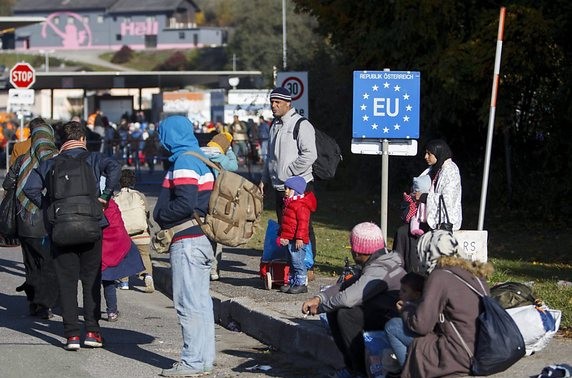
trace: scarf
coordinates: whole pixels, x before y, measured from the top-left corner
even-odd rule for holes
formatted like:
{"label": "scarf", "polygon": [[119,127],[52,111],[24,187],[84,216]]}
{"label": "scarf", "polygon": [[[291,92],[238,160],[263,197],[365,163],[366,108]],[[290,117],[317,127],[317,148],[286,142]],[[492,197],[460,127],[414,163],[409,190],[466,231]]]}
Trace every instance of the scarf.
{"label": "scarf", "polygon": [[291,197],[284,197],[283,202],[284,200],[284,204],[285,208],[287,206],[293,201],[301,199],[305,197],[305,194],[301,194],[299,195],[295,195]]}
{"label": "scarf", "polygon": [[23,190],[32,170],[38,167],[42,161],[52,158],[58,152],[54,142],[54,131],[49,125],[45,124],[34,128],[31,135],[31,148],[24,156],[19,170],[16,191],[16,196],[22,207],[29,214],[35,214],[39,208],[35,204],[30,201],[28,197],[24,194]]}
{"label": "scarf", "polygon": [[87,150],[86,143],[86,141],[74,140],[68,140],[62,145],[59,151],[60,153],[64,151],[76,148],[82,148]]}

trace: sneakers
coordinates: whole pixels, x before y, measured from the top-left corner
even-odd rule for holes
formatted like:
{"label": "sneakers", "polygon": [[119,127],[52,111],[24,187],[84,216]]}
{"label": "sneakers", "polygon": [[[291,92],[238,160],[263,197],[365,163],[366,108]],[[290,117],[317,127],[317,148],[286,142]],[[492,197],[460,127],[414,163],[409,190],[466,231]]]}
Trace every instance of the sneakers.
{"label": "sneakers", "polygon": [[119,282],[118,285],[118,289],[121,290],[129,290],[129,283],[127,282]]}
{"label": "sneakers", "polygon": [[36,313],[36,317],[37,316],[42,319],[48,320],[53,318],[54,316],[52,311],[50,308],[43,306],[39,306],[39,308]]}
{"label": "sneakers", "polygon": [[198,370],[188,367],[181,362],[177,362],[173,364],[172,368],[168,369],[163,369],[159,375],[165,377],[198,377],[208,375],[212,372],[208,371]]}
{"label": "sneakers", "polygon": [[80,337],[78,336],[72,336],[67,338],[67,342],[65,346],[64,347],[65,350],[74,351],[79,350],[80,348]]}
{"label": "sneakers", "polygon": [[287,292],[289,294],[294,294],[307,293],[308,289],[307,290],[307,286],[303,285],[298,285],[294,286],[291,286]]}
{"label": "sneakers", "polygon": [[99,348],[103,346],[103,343],[101,335],[99,332],[87,332],[86,337],[84,343],[84,345],[94,348]]}
{"label": "sneakers", "polygon": [[112,312],[108,313],[107,320],[110,322],[116,322],[118,320],[119,316],[119,311],[115,312]]}
{"label": "sneakers", "polygon": [[283,285],[280,287],[280,291],[284,293],[287,293],[290,289],[291,286],[289,285]]}
{"label": "sneakers", "polygon": [[150,293],[154,292],[155,290],[153,277],[151,275],[147,274],[144,279],[145,287],[145,292]]}

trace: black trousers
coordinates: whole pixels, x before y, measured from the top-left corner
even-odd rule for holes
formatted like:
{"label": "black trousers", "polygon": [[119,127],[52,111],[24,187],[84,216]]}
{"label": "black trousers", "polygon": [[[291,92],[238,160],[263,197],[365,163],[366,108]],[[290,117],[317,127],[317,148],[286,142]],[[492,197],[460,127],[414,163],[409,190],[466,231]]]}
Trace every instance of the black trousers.
{"label": "black trousers", "polygon": [[60,291],[60,300],[64,329],[64,337],[80,336],[78,303],[77,299],[78,279],[82,282],[84,320],[86,332],[100,332],[99,321],[101,317],[101,274],[102,244],[101,239],[93,244],[85,244],[67,248],[63,248],[53,245],[52,248],[58,284]]}
{"label": "black trousers", "polygon": [[363,330],[383,330],[388,318],[381,309],[368,306],[355,306],[351,308],[341,308],[333,312],[327,314],[328,321],[334,341],[344,357],[344,361],[347,368],[357,373],[367,376],[365,364],[365,349],[363,335]]}
{"label": "black trousers", "polygon": [[[417,256],[417,246],[419,237],[415,236],[410,233],[410,225],[407,223],[399,227],[395,233],[393,247],[393,252],[396,252],[400,254],[404,262],[404,269],[408,272],[418,272],[419,268],[420,262]],[[426,223],[421,223],[419,228],[428,233],[431,229]]]}
{"label": "black trousers", "polygon": [[48,238],[41,238],[19,237],[21,245],[26,272],[26,277],[25,292],[30,303],[50,308],[54,307],[58,298],[59,292],[53,259]]}
{"label": "black trousers", "polygon": [[[282,220],[284,204],[283,200],[285,195],[285,191],[281,191],[275,190],[275,205],[277,220],[280,225]],[[315,258],[317,253],[316,240],[311,218],[310,216],[309,229],[309,236],[311,243],[312,252],[315,262]],[[306,192],[314,192],[314,183],[315,182],[311,181],[307,183]]]}

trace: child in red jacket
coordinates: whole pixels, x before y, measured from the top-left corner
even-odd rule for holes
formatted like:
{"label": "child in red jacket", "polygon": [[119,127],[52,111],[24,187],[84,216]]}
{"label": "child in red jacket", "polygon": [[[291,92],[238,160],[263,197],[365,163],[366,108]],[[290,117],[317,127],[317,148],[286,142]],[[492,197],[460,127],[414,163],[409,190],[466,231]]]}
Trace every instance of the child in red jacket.
{"label": "child in red jacket", "polygon": [[291,294],[307,293],[307,270],[304,260],[309,244],[309,226],[310,214],[316,211],[317,205],[317,201],[312,191],[305,193],[306,185],[304,178],[297,176],[293,176],[286,180],[284,184],[285,188],[284,204],[282,222],[280,226],[279,239],[279,243],[283,246],[288,246],[289,253],[290,275],[289,285],[284,285],[279,289],[283,292]]}

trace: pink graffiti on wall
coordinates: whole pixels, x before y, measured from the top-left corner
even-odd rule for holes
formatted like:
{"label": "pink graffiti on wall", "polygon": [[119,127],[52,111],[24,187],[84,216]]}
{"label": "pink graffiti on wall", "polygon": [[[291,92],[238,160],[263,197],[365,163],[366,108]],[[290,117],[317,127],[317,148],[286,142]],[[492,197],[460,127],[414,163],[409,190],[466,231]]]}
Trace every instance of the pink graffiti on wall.
{"label": "pink graffiti on wall", "polygon": [[121,24],[120,34],[123,36],[129,35],[131,36],[158,35],[158,21],[149,19],[145,21],[136,22],[124,21]]}
{"label": "pink graffiti on wall", "polygon": [[[62,47],[71,49],[75,48],[91,46],[91,30],[87,22],[84,22],[82,16],[76,13],[68,12],[55,12],[48,16],[42,28],[41,35],[43,38],[47,38],[48,29],[52,31],[62,39]],[[62,30],[59,25],[55,22],[56,17],[65,22],[65,25]],[[70,19],[74,21],[71,22],[67,21]]]}

